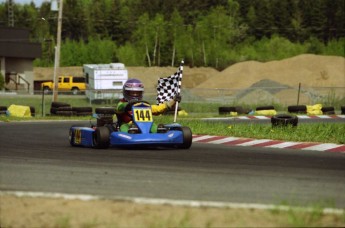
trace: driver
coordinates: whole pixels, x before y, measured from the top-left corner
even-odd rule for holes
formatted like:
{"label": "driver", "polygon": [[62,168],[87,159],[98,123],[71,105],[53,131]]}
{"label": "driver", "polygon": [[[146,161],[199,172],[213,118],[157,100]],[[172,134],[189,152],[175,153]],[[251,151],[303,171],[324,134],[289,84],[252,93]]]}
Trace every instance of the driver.
{"label": "driver", "polygon": [[[129,128],[132,123],[132,118],[131,111],[124,110],[129,101],[142,101],[144,90],[144,84],[140,80],[136,79],[130,79],[125,82],[123,89],[123,98],[119,102],[117,106],[117,114],[118,122],[120,126],[120,132],[128,132]],[[172,109],[177,101],[180,102],[182,97],[178,94],[172,99],[158,105],[151,105],[153,115],[158,115]],[[153,124],[151,128],[151,132],[153,133],[157,132],[157,125]]]}

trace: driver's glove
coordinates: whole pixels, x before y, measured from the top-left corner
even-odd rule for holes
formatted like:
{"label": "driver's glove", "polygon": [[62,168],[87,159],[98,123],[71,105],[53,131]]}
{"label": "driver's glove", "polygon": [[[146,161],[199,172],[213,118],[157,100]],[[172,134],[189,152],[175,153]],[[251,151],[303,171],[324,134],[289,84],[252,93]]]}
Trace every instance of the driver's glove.
{"label": "driver's glove", "polygon": [[170,109],[172,109],[176,102],[180,102],[181,100],[182,99],[180,94],[176,94],[174,98],[166,102],[167,107]]}
{"label": "driver's glove", "polygon": [[180,94],[176,94],[174,98],[172,99],[175,100],[177,102],[181,102],[182,97],[181,96]]}

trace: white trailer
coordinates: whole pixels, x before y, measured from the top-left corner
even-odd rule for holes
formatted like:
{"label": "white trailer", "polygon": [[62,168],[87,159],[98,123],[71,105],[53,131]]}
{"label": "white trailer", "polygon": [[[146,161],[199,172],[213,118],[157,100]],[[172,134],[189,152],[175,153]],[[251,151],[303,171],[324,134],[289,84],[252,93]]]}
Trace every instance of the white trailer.
{"label": "white trailer", "polygon": [[94,100],[101,100],[122,99],[122,89],[124,84],[128,78],[128,72],[123,63],[111,63],[109,64],[83,64],[83,73],[85,77],[86,81],[86,88],[85,95],[89,98],[90,102]]}

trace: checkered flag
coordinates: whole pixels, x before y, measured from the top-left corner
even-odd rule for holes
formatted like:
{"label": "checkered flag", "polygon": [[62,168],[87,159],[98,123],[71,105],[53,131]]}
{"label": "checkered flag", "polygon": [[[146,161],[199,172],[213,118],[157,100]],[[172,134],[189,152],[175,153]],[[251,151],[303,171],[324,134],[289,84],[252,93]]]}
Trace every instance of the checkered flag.
{"label": "checkered flag", "polygon": [[184,61],[181,61],[181,63],[179,67],[177,72],[174,74],[165,78],[162,78],[158,79],[157,92],[157,99],[156,97],[157,104],[164,103],[162,102],[168,101],[174,98],[175,95],[180,93],[181,82],[182,80],[183,67]]}

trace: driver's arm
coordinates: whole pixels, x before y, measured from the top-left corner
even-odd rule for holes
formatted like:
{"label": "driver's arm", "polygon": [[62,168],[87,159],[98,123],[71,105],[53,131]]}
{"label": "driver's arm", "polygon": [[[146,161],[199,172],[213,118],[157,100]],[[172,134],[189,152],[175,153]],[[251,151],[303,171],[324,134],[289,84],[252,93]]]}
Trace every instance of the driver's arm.
{"label": "driver's arm", "polygon": [[167,110],[171,110],[177,101],[180,102],[181,100],[181,95],[179,94],[177,94],[174,98],[168,101],[166,101],[163,103],[156,105],[151,105],[152,109],[152,114],[157,115],[162,113],[166,111]]}
{"label": "driver's arm", "polygon": [[128,102],[120,101],[117,106],[117,112],[119,113],[123,113],[125,110],[126,104],[127,106]]}
{"label": "driver's arm", "polygon": [[151,105],[152,110],[152,114],[156,115],[160,114],[164,112],[168,109],[169,109],[169,108],[166,103],[160,103],[162,104],[155,105]]}

